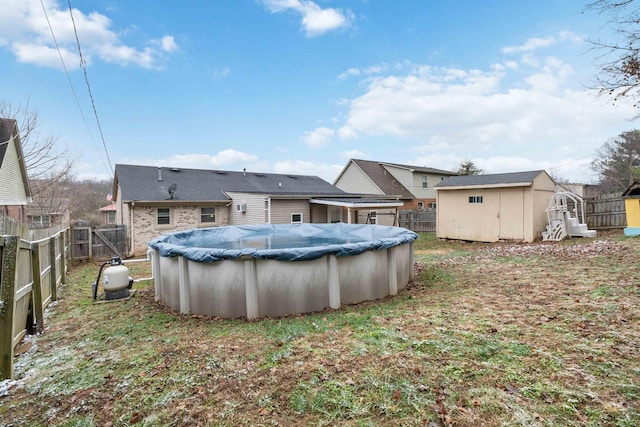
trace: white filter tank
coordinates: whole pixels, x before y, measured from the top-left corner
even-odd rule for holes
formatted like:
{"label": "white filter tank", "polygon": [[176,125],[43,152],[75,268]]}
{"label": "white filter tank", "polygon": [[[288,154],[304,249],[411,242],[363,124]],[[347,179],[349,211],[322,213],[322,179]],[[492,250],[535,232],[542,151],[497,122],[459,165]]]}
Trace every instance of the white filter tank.
{"label": "white filter tank", "polygon": [[106,292],[113,292],[121,290],[127,288],[129,285],[129,271],[127,267],[123,265],[112,265],[105,269],[103,276],[103,287]]}

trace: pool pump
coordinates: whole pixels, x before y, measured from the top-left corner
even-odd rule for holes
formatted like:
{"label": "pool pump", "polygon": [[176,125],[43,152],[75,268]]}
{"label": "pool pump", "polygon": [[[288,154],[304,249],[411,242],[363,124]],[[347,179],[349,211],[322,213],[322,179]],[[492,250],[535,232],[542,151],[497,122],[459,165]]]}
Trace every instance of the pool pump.
{"label": "pool pump", "polygon": [[[131,288],[133,284],[133,280],[129,275],[129,271],[119,256],[113,256],[111,260],[101,265],[96,281],[92,285],[93,300],[97,299],[98,286],[101,274],[103,278],[102,286],[104,290],[104,300],[113,300],[125,298],[129,296]],[[103,268],[109,266],[105,269]]]}

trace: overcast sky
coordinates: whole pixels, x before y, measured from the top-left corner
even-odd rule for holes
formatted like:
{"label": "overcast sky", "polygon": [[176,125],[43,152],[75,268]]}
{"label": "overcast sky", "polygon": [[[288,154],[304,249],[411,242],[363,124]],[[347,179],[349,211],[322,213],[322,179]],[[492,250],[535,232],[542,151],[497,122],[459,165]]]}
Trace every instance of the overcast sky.
{"label": "overcast sky", "polygon": [[[156,0],[72,0],[72,14],[65,0],[2,0],[0,23],[0,99],[11,104],[27,104],[39,114],[42,134],[57,136],[59,146],[77,157],[76,177],[111,178],[116,163],[318,175],[332,183],[350,157],[454,170],[467,159],[488,173],[546,169],[552,176],[586,184],[596,179],[588,164],[605,141],[637,126],[632,105],[613,105],[610,99],[598,97],[593,88],[596,58],[587,40],[607,37],[606,18],[585,10],[586,1],[562,0],[517,1],[351,0],[235,0],[160,2]],[[84,76],[85,69],[104,138],[100,135]],[[86,68],[82,68],[77,43],[79,41]]]}

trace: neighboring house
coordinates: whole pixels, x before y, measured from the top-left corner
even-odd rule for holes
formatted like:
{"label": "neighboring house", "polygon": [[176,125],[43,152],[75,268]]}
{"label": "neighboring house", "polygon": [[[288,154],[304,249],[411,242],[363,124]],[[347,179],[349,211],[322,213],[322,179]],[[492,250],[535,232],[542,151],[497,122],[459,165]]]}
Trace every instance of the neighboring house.
{"label": "neighboring house", "polygon": [[546,230],[547,220],[546,210],[549,198],[554,194],[555,182],[544,170],[522,172],[451,177],[436,185],[437,193],[437,219],[436,236],[440,238],[472,241],[493,242],[501,240],[516,240],[530,242],[542,237],[542,231]]}
{"label": "neighboring house", "polygon": [[59,182],[35,179],[30,181],[30,187],[32,191],[32,201],[28,204],[26,212],[27,212],[26,221],[30,228],[44,228],[64,224],[69,224],[70,220],[70,211],[69,207],[71,194],[66,182]]}
{"label": "neighboring house", "polygon": [[12,218],[20,222],[26,222],[27,206],[31,199],[31,193],[19,135],[17,122],[12,119],[0,118],[0,217],[7,216]]}
{"label": "neighboring house", "polygon": [[202,227],[212,227],[229,225],[344,222],[351,223],[379,223],[377,217],[371,218],[370,212],[379,209],[397,208],[402,204],[394,200],[366,199],[345,192],[316,176],[227,171],[144,166],[120,164],[116,166],[113,187],[113,199],[116,206],[116,224],[126,224],[130,247],[136,255],[146,252],[148,242],[163,233]]}
{"label": "neighboring house", "polygon": [[435,207],[436,199],[436,191],[434,186],[450,176],[455,176],[457,173],[432,168],[391,163],[356,159],[350,159],[334,182],[335,186],[347,192],[395,197],[404,203],[403,209],[423,209]]}
{"label": "neighboring house", "polygon": [[101,216],[101,224],[106,226],[107,225],[116,225],[116,215],[117,211],[115,202],[111,204],[103,207],[99,209]]}

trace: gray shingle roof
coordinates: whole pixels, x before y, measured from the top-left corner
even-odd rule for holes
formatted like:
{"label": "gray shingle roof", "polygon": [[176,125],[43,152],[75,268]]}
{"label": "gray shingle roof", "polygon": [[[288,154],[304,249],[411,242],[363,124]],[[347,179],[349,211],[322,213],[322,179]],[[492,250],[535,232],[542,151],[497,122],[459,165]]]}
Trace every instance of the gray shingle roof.
{"label": "gray shingle roof", "polygon": [[542,173],[546,172],[543,170],[537,170],[535,171],[530,171],[509,173],[462,176],[453,176],[446,179],[435,185],[435,188],[469,186],[484,186],[493,185],[526,183],[531,184],[536,177]]}
{"label": "gray shingle roof", "polygon": [[398,195],[404,198],[414,198],[413,194],[390,174],[384,168],[379,162],[355,159],[352,161],[357,164],[360,169],[371,178],[385,195]]}
{"label": "gray shingle roof", "polygon": [[380,162],[381,165],[388,165],[406,169],[410,169],[419,172],[435,174],[444,175],[457,175],[457,173],[455,172],[437,169],[428,167],[411,165],[400,164],[387,162]]}
{"label": "gray shingle roof", "polygon": [[163,167],[117,164],[115,172],[116,182],[120,184],[121,194],[117,197],[125,201],[141,200],[148,201],[160,201],[170,199],[169,188],[172,184],[176,184],[175,200],[196,201],[226,201],[230,199],[224,192],[238,192],[277,195],[324,196],[345,196],[345,192],[316,176],[260,173]]}

